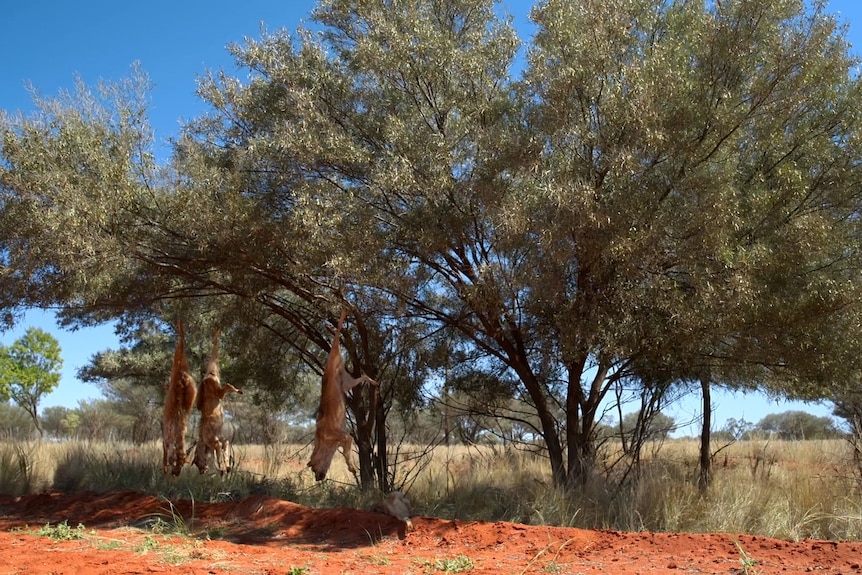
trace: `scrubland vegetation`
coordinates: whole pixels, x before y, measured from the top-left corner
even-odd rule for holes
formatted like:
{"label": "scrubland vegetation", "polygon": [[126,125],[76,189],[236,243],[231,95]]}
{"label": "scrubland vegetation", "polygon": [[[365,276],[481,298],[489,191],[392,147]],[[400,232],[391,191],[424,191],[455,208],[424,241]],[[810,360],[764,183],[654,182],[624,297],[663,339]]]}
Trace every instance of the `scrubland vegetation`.
{"label": "scrubland vegetation", "polygon": [[[147,120],[151,81],[138,66],[127,79],[34,100],[34,114],[0,113],[0,240],[3,251],[0,325],[13,325],[20,310],[55,309],[63,326],[78,327],[114,321],[123,347],[98,354],[78,377],[101,387],[106,399],[37,413],[39,393],[15,393],[32,353],[1,353],[0,399],[13,398],[43,435],[55,443],[5,443],[0,450],[1,491],[135,489],[168,498],[224,499],[261,492],[315,506],[362,506],[392,488],[407,490],[418,514],[629,530],[732,531],[785,537],[860,538],[862,434],[862,249],[862,122],[859,67],[841,22],[819,2],[603,3],[539,2],[531,13],[536,33],[522,37],[488,0],[395,3],[322,2],[309,17],[322,34],[265,33],[229,48],[241,73],[205,74],[197,91],[207,111],[182,125],[163,164],[152,154],[158,143]],[[221,332],[224,379],[243,388],[248,403],[230,400],[231,422],[237,429],[234,472],[224,478],[184,470],[177,480],[161,474],[159,436],[165,383],[180,318],[187,327],[190,366],[204,366],[213,333]],[[304,436],[313,420],[332,320],[349,310],[341,347],[352,374],[368,374],[382,385],[358,387],[346,398],[362,484],[342,475],[316,485],[307,470]],[[778,398],[831,401],[847,425],[831,443],[795,421],[764,422],[760,429],[792,443],[756,440],[742,421],[729,431],[733,444],[711,443],[711,392],[719,389],[759,391]],[[692,392],[701,397],[701,442],[659,440],[673,429],[661,412]]]}
{"label": "scrubland vegetation", "polygon": [[[783,441],[779,440],[747,440],[730,445],[716,456],[714,480],[706,496],[701,497],[696,486],[698,445],[690,439],[663,442],[643,458],[639,472],[625,481],[613,482],[597,476],[580,488],[564,491],[554,487],[543,457],[514,450],[490,447],[438,447],[430,453],[417,447],[411,463],[402,465],[400,475],[417,515],[485,521],[511,521],[524,523],[629,530],[750,533],[794,540],[805,538],[862,539],[862,487],[846,440]],[[242,444],[233,450],[235,471],[222,478],[215,474],[201,475],[189,467],[177,479],[163,474],[160,468],[161,447],[156,441],[135,448],[131,444],[68,442],[5,442],[0,445],[0,491],[10,495],[54,489],[67,492],[129,489],[171,499],[191,498],[197,501],[221,501],[261,493],[307,505],[326,507],[368,507],[380,494],[358,488],[340,461],[333,466],[331,479],[317,485],[305,467],[309,447],[298,445],[259,446]],[[615,454],[610,448],[605,455],[609,462]]]}

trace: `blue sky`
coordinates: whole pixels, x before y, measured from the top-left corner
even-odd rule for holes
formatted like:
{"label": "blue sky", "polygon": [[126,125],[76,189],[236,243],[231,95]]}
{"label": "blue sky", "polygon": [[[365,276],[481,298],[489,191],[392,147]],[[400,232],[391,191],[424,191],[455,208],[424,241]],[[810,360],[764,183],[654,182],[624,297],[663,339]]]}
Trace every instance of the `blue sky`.
{"label": "blue sky", "polygon": [[[28,83],[45,96],[53,96],[61,89],[70,89],[77,75],[90,86],[102,79],[114,81],[129,75],[132,64],[138,60],[155,85],[151,93],[150,120],[160,143],[177,134],[181,122],[195,117],[205,110],[195,95],[196,77],[209,69],[239,73],[225,47],[232,42],[241,42],[245,36],[258,37],[262,21],[270,31],[283,27],[295,31],[316,3],[312,0],[180,0],[125,3],[114,0],[85,0],[78,2],[59,0],[12,0],[4,4],[0,22],[0,109],[26,112],[32,109]],[[76,407],[79,400],[100,397],[99,390],[76,379],[75,374],[96,353],[119,346],[111,325],[71,332],[58,329],[52,315],[36,311],[28,313],[16,329],[0,334],[0,342],[9,345],[32,325],[53,333],[63,350],[64,365],[60,387],[44,399],[42,407],[57,405]],[[818,415],[830,415],[829,406],[786,402],[771,402],[759,394],[721,394],[715,394],[715,423],[720,427],[729,417],[755,422],[767,414],[793,409],[804,409]],[[840,19],[849,24],[849,40],[862,52],[862,4],[857,0],[831,0],[829,11],[840,13]],[[507,0],[502,4],[516,19],[516,25],[523,24],[533,3],[527,0]],[[694,418],[700,413],[698,397],[682,402],[672,415],[682,422]]]}

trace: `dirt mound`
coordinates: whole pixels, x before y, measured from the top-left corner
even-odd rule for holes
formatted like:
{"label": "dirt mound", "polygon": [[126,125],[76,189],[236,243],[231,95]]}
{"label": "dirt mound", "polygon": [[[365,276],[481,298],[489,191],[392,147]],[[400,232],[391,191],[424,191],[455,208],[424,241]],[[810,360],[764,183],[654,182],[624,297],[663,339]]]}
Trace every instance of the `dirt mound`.
{"label": "dirt mound", "polygon": [[[206,504],[183,500],[173,502],[131,491],[107,493],[43,494],[18,497],[0,496],[0,574],[51,574],[96,573],[108,575],[160,572],[196,574],[228,573],[265,574],[300,572],[311,575],[329,573],[408,573],[467,572],[476,574],[517,573],[743,573],[747,567],[750,573],[862,573],[862,543],[807,540],[796,543],[768,538],[726,534],[630,533],[496,523],[466,522],[420,517],[413,518],[414,530],[406,533],[404,524],[388,515],[353,509],[315,509],[263,496],[252,496],[240,501]],[[56,526],[65,523],[73,534],[55,538],[33,534],[47,524]]]}

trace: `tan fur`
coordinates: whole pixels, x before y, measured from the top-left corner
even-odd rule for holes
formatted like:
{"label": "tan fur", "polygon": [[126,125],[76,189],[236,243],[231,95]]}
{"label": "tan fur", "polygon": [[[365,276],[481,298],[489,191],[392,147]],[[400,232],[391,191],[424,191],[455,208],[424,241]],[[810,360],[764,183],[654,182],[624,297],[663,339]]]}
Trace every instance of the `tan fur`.
{"label": "tan fur", "polygon": [[230,464],[224,460],[229,446],[229,440],[223,436],[224,416],[222,400],[227,392],[232,391],[242,395],[242,391],[227,383],[222,384],[220,380],[220,372],[218,362],[218,339],[221,333],[217,330],[212,341],[213,347],[204,378],[201,382],[197,397],[197,406],[201,414],[198,440],[196,446],[193,464],[198,467],[201,474],[207,471],[212,453],[216,454],[216,463],[220,474],[230,471]]}
{"label": "tan fur", "polygon": [[406,531],[413,531],[413,525],[410,516],[410,503],[402,491],[393,491],[387,495],[384,499],[373,506],[372,510],[390,515],[405,523]]}
{"label": "tan fur", "polygon": [[312,468],[316,480],[320,481],[325,478],[337,448],[341,447],[346,464],[351,473],[356,474],[356,470],[351,460],[352,438],[346,430],[346,416],[345,393],[357,385],[366,381],[374,385],[379,385],[376,381],[364,375],[355,379],[346,372],[340,350],[340,336],[347,309],[341,315],[334,336],[322,379],[321,398],[317,413],[315,438],[313,451],[307,466]]}
{"label": "tan fur", "polygon": [[169,466],[173,475],[178,475],[186,461],[185,438],[187,427],[187,419],[196,398],[196,385],[188,370],[188,363],[184,349],[184,333],[182,322],[178,320],[178,339],[175,351],[170,379],[168,383],[163,416],[163,472],[167,474]]}

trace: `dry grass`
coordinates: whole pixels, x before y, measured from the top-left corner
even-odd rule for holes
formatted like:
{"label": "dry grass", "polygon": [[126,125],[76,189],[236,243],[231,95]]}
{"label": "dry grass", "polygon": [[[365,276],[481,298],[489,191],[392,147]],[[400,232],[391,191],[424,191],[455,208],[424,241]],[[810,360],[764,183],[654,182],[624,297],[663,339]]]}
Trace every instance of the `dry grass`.
{"label": "dry grass", "polygon": [[[713,484],[705,498],[696,489],[698,444],[693,440],[673,440],[657,448],[645,458],[637,479],[618,484],[598,475],[577,489],[562,491],[552,487],[546,459],[511,449],[484,447],[441,447],[400,466],[397,481],[405,481],[416,514],[463,519],[630,530],[751,533],[795,540],[809,538],[862,540],[862,499],[848,444],[840,440],[792,442],[762,440],[737,443],[722,451],[716,459]],[[236,446],[233,451],[235,471],[221,478],[214,473],[201,476],[190,466],[176,478],[162,473],[160,444],[140,445],[69,443],[0,443],[0,492],[16,494],[54,489],[66,491],[132,489],[168,498],[192,498],[199,502],[235,499],[262,492],[312,506],[368,507],[380,494],[361,492],[342,461],[336,461],[326,482],[316,483],[306,466],[311,446]]]}

